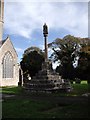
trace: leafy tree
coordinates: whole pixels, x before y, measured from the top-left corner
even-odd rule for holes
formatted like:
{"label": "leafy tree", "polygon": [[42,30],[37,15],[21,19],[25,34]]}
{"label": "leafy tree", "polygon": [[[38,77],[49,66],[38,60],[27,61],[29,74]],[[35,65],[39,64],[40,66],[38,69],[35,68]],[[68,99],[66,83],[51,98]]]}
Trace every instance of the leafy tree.
{"label": "leafy tree", "polygon": [[59,61],[59,65],[56,70],[58,73],[59,71],[60,76],[61,74],[63,78],[72,79],[75,77],[74,74],[75,76],[74,71],[74,64],[78,55],[79,49],[80,51],[80,45],[79,47],[80,40],[77,38],[73,36],[69,35],[66,36],[62,39],[57,38],[53,43],[49,44],[49,47],[51,47],[53,51],[52,55],[51,56],[52,59],[55,63],[55,61]]}
{"label": "leafy tree", "polygon": [[82,38],[83,44],[80,46],[82,46],[80,51],[79,54],[78,66],[76,68],[76,75],[78,78],[88,80],[89,83],[90,81],[90,77],[89,73],[90,69],[90,39],[88,38],[84,38],[83,40]]}
{"label": "leafy tree", "polygon": [[90,72],[89,74],[90,68],[90,55],[86,53],[82,52],[81,54],[80,52],[80,57],[78,61],[78,66],[76,68],[76,76],[81,79],[86,80],[90,80],[90,74],[89,76]]}
{"label": "leafy tree", "polygon": [[31,47],[27,49],[24,51],[23,57],[21,63],[21,67],[23,71],[24,75],[24,77],[26,77],[27,79],[28,75],[32,77],[41,69],[42,63],[44,60],[44,52],[40,49],[37,47]]}
{"label": "leafy tree", "polygon": [[[90,67],[90,39],[88,38],[82,38],[76,37],[69,35],[66,36],[62,39],[58,38],[53,42],[49,44],[49,47],[52,48],[53,52],[51,56],[51,58],[54,62],[58,61],[59,65],[56,69],[57,73],[58,71],[60,75],[62,75],[63,78],[74,79],[76,77],[77,79],[77,77],[81,79],[90,79],[89,75]],[[74,64],[77,60],[77,66],[74,65],[76,64]]]}

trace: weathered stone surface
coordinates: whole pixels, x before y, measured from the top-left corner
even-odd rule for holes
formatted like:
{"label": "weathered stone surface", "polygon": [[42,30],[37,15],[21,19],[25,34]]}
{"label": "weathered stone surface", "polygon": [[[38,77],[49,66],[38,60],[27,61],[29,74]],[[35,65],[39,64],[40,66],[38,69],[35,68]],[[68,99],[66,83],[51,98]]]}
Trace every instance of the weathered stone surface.
{"label": "weathered stone surface", "polygon": [[71,88],[70,84],[67,80],[66,83],[61,77],[60,75],[59,77],[59,74],[55,72],[51,69],[50,70],[49,64],[50,66],[49,61],[45,63],[42,65],[42,70],[39,71],[36,75],[37,76],[34,76],[31,80],[24,84],[24,87],[32,92],[38,92],[36,91],[41,92],[48,92],[49,91],[50,92],[59,90],[63,89],[64,90],[70,90]]}
{"label": "weathered stone surface", "polygon": [[[13,46],[9,37],[8,37],[4,43],[0,48],[0,86],[12,86],[13,85],[18,86],[19,78],[19,67],[20,67],[18,63],[17,64],[18,57],[16,52]],[[2,62],[3,64],[3,59],[5,55],[7,52],[10,52],[11,56],[12,54],[13,62],[13,78],[3,78],[3,66]]]}
{"label": "weathered stone surface", "polygon": [[33,92],[39,91],[40,92],[48,92],[48,91],[50,92],[62,89],[66,90],[70,89],[70,84],[67,80],[66,82],[60,77],[62,76],[58,76],[60,75],[54,71],[53,72],[52,65],[51,61],[48,60],[48,49],[47,40],[48,32],[48,28],[46,24],[46,22],[43,27],[44,40],[45,44],[45,61],[42,65],[42,70],[39,71],[31,80],[26,83],[24,83],[24,87],[29,90]]}

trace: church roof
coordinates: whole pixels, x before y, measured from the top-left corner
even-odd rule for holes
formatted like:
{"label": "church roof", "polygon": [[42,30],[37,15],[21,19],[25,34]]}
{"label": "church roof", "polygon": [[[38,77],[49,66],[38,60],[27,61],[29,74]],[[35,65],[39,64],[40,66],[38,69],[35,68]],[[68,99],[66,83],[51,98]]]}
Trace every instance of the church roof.
{"label": "church roof", "polygon": [[6,40],[6,39],[2,41],[2,46]]}
{"label": "church roof", "polygon": [[7,39],[0,41],[0,47],[3,45],[6,40]]}
{"label": "church roof", "polygon": [[3,44],[4,44],[8,37],[7,38],[1,41],[0,42],[1,47]]}
{"label": "church roof", "polygon": [[11,41],[9,36],[7,36],[7,38],[1,41],[0,44],[1,45],[0,48],[2,48],[2,47],[7,40],[9,39],[11,44],[12,44],[12,46],[17,56],[18,56],[16,51]]}

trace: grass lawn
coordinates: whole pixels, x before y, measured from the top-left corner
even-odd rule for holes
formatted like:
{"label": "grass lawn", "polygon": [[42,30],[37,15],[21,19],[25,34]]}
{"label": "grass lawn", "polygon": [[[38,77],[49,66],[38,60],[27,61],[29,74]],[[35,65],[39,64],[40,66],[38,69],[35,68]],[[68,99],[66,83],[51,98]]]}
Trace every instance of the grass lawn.
{"label": "grass lawn", "polygon": [[47,100],[48,101],[39,100],[35,101],[28,98],[29,99],[9,99],[4,101],[3,103],[3,107],[2,112],[3,118],[87,118],[88,116],[88,104],[86,103],[80,103],[76,104],[78,103],[66,104],[62,104],[55,102],[51,102]]}
{"label": "grass lawn", "polygon": [[16,95],[14,97],[4,98],[3,97],[2,108],[2,114],[3,118],[86,118],[90,117],[88,115],[89,106],[88,105],[88,98],[86,97],[80,97],[82,94],[90,92],[89,90],[88,92],[88,84],[86,84],[85,82],[81,84],[73,84],[73,91],[69,93],[60,93],[44,94],[46,93],[38,94],[34,93],[28,94],[24,92],[23,92],[22,88],[18,87],[4,87],[2,88],[2,92],[6,94],[12,94]]}
{"label": "grass lawn", "polygon": [[2,87],[1,91],[0,92],[0,93],[7,94],[21,94],[22,90],[22,88],[20,87],[16,87],[14,86],[10,87],[6,86],[8,87]]}

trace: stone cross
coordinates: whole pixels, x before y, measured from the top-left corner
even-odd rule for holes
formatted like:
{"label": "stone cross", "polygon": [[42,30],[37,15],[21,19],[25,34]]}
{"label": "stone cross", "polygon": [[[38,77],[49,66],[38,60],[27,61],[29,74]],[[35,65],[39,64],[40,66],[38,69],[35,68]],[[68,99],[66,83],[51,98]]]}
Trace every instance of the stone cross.
{"label": "stone cross", "polygon": [[45,61],[49,60],[48,59],[48,49],[47,40],[48,32],[48,28],[46,24],[46,22],[43,26],[43,32],[45,44]]}

